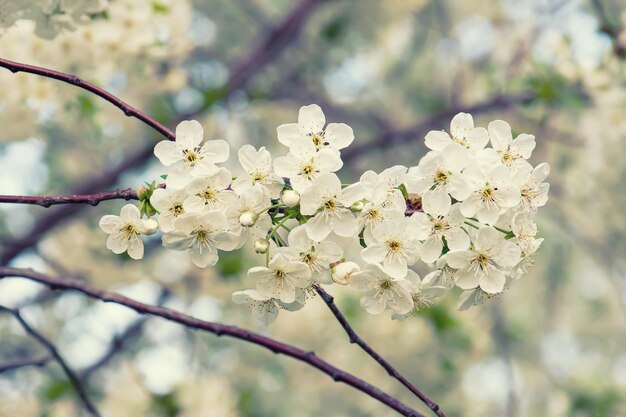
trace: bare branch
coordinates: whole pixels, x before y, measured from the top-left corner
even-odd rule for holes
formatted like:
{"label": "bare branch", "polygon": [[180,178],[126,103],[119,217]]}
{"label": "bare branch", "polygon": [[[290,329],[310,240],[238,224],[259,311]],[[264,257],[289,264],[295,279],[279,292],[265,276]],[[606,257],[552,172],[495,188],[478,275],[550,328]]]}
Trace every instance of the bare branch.
{"label": "bare branch", "polygon": [[415,395],[439,417],[447,417],[436,403],[430,399],[418,389],[396,369],[362,339],[355,331],[341,312],[334,302],[334,298],[317,284],[313,287],[329,308],[348,336],[350,343],[358,345],[363,350],[386,370],[389,375],[397,380]]}
{"label": "bare branch", "polygon": [[47,356],[43,356],[38,358],[18,359],[12,361],[8,361],[0,364],[0,374],[22,368],[27,367],[41,367],[46,365],[53,357]]}
{"label": "bare branch", "polygon": [[29,73],[58,80],[78,87],[88,91],[100,97],[118,107],[126,116],[136,118],[152,128],[170,140],[175,140],[175,133],[154,119],[126,103],[112,94],[88,82],[81,79],[74,75],[36,66],[21,63],[0,58],[0,67],[4,67],[14,73],[21,72]]}
{"label": "bare branch", "polygon": [[101,201],[117,199],[130,200],[138,200],[137,192],[130,187],[125,189],[119,189],[112,191],[93,194],[58,196],[20,196],[0,195],[0,203],[24,204],[37,205],[48,208],[53,205],[66,204],[87,204],[95,206]]}
{"label": "bare branch", "polygon": [[92,416],[98,417],[101,415],[89,398],[83,385],[75,373],[60,354],[54,344],[42,334],[32,327],[22,316],[19,310],[12,309],[4,306],[0,306],[0,310],[5,311],[13,315],[18,321],[25,332],[29,334],[32,338],[36,340],[48,350],[50,354],[60,365],[69,379],[85,408]]}
{"label": "bare branch", "polygon": [[139,313],[158,317],[181,324],[188,328],[205,331],[220,336],[228,336],[261,346],[275,353],[285,355],[305,363],[328,375],[335,381],[344,383],[368,395],[395,410],[402,415],[409,417],[424,417],[422,414],[404,404],[399,400],[357,377],[334,366],[320,358],[312,351],[306,351],[291,345],[286,344],[257,333],[235,326],[201,320],[181,312],[168,308],[142,303],[118,294],[93,288],[84,282],[72,280],[56,278],[27,269],[0,267],[0,278],[9,277],[23,277],[43,284],[59,290],[74,290],[100,301],[113,303],[125,306]]}

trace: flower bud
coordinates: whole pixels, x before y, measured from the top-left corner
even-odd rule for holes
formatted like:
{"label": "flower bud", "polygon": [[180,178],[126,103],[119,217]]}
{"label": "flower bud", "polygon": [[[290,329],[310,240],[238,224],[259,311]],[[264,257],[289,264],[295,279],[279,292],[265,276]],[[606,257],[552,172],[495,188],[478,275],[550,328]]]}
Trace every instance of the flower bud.
{"label": "flower bud", "polygon": [[352,262],[343,262],[333,267],[331,273],[333,281],[339,284],[343,285],[347,285],[351,276],[355,273],[360,271],[360,267],[356,263]]}
{"label": "flower bud", "polygon": [[144,185],[141,185],[136,191],[139,200],[144,200],[148,197],[149,197],[150,192],[150,188]]}
{"label": "flower bud", "polygon": [[355,202],[350,208],[351,211],[356,213],[357,212],[361,212],[364,208],[365,204],[362,200],[358,200],[360,201]]}
{"label": "flower bud", "polygon": [[258,217],[255,213],[249,211],[245,211],[240,215],[239,220],[240,224],[245,227],[250,227],[254,225]]}
{"label": "flower bud", "polygon": [[300,199],[300,195],[297,191],[293,190],[285,190],[282,195],[282,200],[285,204],[285,205],[289,207],[293,207],[297,205],[299,203]]}
{"label": "flower bud", "polygon": [[150,218],[144,221],[144,234],[149,235],[155,234],[159,227],[157,220],[153,218]]}
{"label": "flower bud", "polygon": [[261,254],[265,254],[269,249],[270,245],[268,240],[263,238],[260,238],[255,241],[254,246],[256,253]]}

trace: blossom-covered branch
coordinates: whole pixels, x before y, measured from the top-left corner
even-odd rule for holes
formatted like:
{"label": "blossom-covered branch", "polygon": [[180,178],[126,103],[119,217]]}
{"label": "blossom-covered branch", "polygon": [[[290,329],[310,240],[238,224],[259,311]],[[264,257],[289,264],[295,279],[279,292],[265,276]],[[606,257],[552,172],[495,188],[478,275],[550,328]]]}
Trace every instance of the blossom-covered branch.
{"label": "blossom-covered branch", "polygon": [[56,196],[22,196],[0,195],[0,203],[26,204],[43,206],[47,208],[53,205],[68,204],[87,204],[95,206],[102,201],[117,199],[130,200],[138,200],[137,192],[130,187],[125,189],[118,189],[113,191],[91,194]]}
{"label": "blossom-covered branch", "polygon": [[440,409],[439,405],[429,398],[416,387],[395,368],[362,339],[355,331],[334,302],[334,297],[327,292],[320,286],[316,284],[315,289],[316,291],[327,305],[348,336],[350,343],[356,344],[360,347],[371,357],[383,367],[391,377],[395,378],[415,395],[436,414],[440,417],[446,417],[445,413]]}
{"label": "blossom-covered branch", "polygon": [[100,97],[118,107],[126,116],[136,118],[152,128],[170,140],[175,140],[175,133],[154,119],[142,112],[126,103],[114,95],[93,84],[83,80],[74,75],[50,69],[21,63],[0,58],[0,67],[4,67],[14,73],[21,72],[29,73],[62,81],[88,91]]}
{"label": "blossom-covered branch", "polygon": [[4,306],[0,306],[0,311],[4,311],[13,315],[20,324],[24,331],[46,348],[50,354],[62,368],[79,397],[84,407],[92,416],[97,417],[101,416],[99,412],[88,396],[84,386],[74,371],[69,366],[65,360],[61,355],[55,345],[42,334],[32,327],[22,316],[19,310],[8,308]]}
{"label": "blossom-covered branch", "polygon": [[404,416],[411,417],[425,417],[420,413],[414,410],[397,399],[359,378],[334,366],[315,355],[314,351],[306,351],[259,334],[236,326],[205,321],[172,309],[143,303],[115,293],[93,288],[85,282],[66,279],[60,279],[28,269],[5,267],[0,267],[0,279],[8,277],[23,277],[59,290],[73,290],[100,301],[113,303],[125,306],[139,313],[158,317],[181,324],[186,327],[212,333],[218,336],[228,336],[261,346],[275,353],[285,355],[306,363],[311,366],[330,376],[333,380],[346,384],[376,399]]}

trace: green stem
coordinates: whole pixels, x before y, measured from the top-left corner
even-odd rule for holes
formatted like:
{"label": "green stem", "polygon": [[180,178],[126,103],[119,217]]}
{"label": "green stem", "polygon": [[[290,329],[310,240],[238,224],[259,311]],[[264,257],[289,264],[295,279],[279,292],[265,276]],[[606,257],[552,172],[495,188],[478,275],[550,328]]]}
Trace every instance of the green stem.
{"label": "green stem", "polygon": [[479,229],[479,227],[475,225],[474,224],[467,221],[464,222],[464,223],[476,229]]}
{"label": "green stem", "polygon": [[[512,232],[501,228],[494,225],[492,225],[493,228],[507,235],[511,234]],[[466,221],[465,220],[465,224],[467,224],[477,229],[479,228],[477,226]],[[478,219],[471,217],[467,219],[480,223]]]}

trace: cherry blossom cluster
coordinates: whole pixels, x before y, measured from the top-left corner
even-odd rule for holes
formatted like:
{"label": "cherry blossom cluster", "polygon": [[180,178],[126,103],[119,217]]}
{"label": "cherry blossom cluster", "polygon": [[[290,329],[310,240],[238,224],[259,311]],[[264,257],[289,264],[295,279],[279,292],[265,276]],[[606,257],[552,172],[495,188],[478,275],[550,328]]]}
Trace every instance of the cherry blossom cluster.
{"label": "cherry blossom cluster", "polygon": [[[343,284],[363,293],[360,306],[373,315],[391,309],[394,319],[402,319],[430,305],[456,286],[462,290],[459,306],[462,310],[503,292],[511,283],[526,273],[543,238],[538,238],[534,215],[547,202],[549,165],[543,163],[534,167],[527,161],[535,147],[535,137],[524,133],[514,138],[509,124],[497,119],[484,128],[475,126],[470,114],[460,113],[452,119],[450,132],[430,131],[424,141],[430,150],[414,167],[393,166],[381,172],[367,171],[353,184],[344,184],[336,174],[342,167],[341,151],[354,141],[353,129],[342,123],[327,123],[319,105],[301,107],[297,123],[283,124],[277,128],[278,141],[284,146],[284,154],[273,159],[268,149],[244,145],[238,150],[239,169],[236,175],[223,166],[231,152],[225,140],[203,140],[203,128],[197,121],[184,121],[177,126],[176,140],[157,143],[154,153],[166,169],[165,186],[140,190],[140,208],[129,204],[123,208],[120,216],[104,216],[99,225],[109,236],[106,246],[116,253],[126,253],[137,260],[143,256],[141,236],[161,231],[165,248],[188,252],[192,263],[202,268],[217,264],[219,252],[239,249],[249,241],[262,260],[246,274],[254,288],[233,293],[233,302],[249,305],[255,317],[269,325],[281,310],[300,310],[320,285]],[[414,269],[427,272],[423,278]]]}

